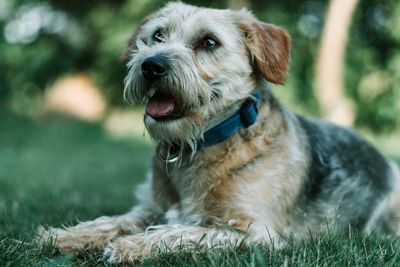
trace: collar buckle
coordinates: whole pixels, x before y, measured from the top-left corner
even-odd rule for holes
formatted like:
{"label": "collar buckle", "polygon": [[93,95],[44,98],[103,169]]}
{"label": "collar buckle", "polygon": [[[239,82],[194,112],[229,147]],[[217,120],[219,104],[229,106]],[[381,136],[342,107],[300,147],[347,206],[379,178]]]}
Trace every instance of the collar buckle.
{"label": "collar buckle", "polygon": [[169,145],[165,143],[161,143],[157,145],[156,150],[156,154],[158,158],[162,161],[166,163],[173,163],[177,162],[180,158],[182,152],[180,147],[176,144]]}

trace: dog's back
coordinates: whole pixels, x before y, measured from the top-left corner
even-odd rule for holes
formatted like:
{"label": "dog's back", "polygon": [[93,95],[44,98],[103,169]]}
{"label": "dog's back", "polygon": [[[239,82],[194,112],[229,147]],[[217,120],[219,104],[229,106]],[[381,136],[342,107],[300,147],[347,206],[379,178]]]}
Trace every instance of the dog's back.
{"label": "dog's back", "polygon": [[358,228],[364,228],[368,223],[372,215],[387,194],[392,190],[395,179],[389,162],[372,146],[349,129],[343,128],[330,123],[305,118],[297,115],[300,127],[306,136],[309,147],[309,161],[307,179],[303,191],[303,195],[301,203],[303,209],[335,221],[340,226],[350,224]]}

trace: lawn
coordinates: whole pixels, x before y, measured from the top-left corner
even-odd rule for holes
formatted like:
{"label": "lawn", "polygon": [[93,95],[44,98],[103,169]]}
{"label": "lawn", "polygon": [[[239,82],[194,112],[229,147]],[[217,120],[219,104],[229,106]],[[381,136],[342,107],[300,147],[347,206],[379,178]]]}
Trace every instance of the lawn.
{"label": "lawn", "polygon": [[[42,248],[32,243],[34,232],[38,225],[60,226],[73,224],[102,215],[114,215],[126,212],[134,204],[133,189],[144,179],[151,153],[151,145],[141,138],[113,138],[99,125],[57,116],[49,116],[36,121],[11,114],[0,114],[0,266],[97,266],[108,265],[99,255],[87,255],[78,259],[74,259],[59,253],[50,245]],[[386,239],[376,236],[365,237],[351,231],[347,233],[335,234],[327,233],[318,239],[314,237],[306,241],[289,242],[286,247],[278,250],[255,246],[247,249],[231,247],[224,250],[213,250],[206,253],[190,254],[183,251],[175,254],[164,252],[155,257],[137,264],[147,266],[328,266],[400,266],[400,241],[396,239]]]}

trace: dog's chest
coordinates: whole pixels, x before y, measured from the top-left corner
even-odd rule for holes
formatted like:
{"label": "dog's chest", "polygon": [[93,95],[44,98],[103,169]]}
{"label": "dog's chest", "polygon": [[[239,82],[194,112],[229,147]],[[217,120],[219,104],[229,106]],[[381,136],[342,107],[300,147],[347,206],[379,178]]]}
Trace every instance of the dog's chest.
{"label": "dog's chest", "polygon": [[171,172],[169,178],[179,196],[181,209],[180,216],[182,222],[191,222],[196,221],[203,224],[213,224],[218,223],[229,224],[238,228],[246,229],[248,225],[257,219],[256,216],[249,211],[254,210],[253,203],[258,203],[265,211],[269,202],[268,195],[272,195],[268,192],[268,177],[264,177],[261,167],[263,159],[255,159],[253,151],[242,149],[239,154],[234,150],[205,157],[199,157],[194,159],[189,166],[176,168]]}
{"label": "dog's chest", "polygon": [[208,168],[197,166],[178,170],[173,173],[170,178],[175,187],[180,199],[180,208],[181,206],[180,219],[184,222],[191,222],[195,221],[201,224],[212,224],[221,223],[226,224],[233,219],[236,221],[241,220],[248,220],[248,216],[242,213],[240,209],[237,197],[238,178],[234,172],[225,172],[222,174],[218,168],[212,171]]}
{"label": "dog's chest", "polygon": [[[299,191],[301,182],[295,170],[300,170],[304,168],[304,161],[295,156],[299,154],[294,146],[290,149],[270,145],[261,140],[257,143],[254,138],[250,143],[241,139],[233,140],[231,146],[217,147],[202,156],[195,158],[190,165],[174,169],[170,174],[171,181],[179,196],[181,211],[181,218],[185,221],[195,217],[201,223],[219,223],[228,224],[240,229],[246,229],[250,223],[282,225],[286,224],[288,207]],[[287,144],[287,142],[278,142],[278,144]]]}

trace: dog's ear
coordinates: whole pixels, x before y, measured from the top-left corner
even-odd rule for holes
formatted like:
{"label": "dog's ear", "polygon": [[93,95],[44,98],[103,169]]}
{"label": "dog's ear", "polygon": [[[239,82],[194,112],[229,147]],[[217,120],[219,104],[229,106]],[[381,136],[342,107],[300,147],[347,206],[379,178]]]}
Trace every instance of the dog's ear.
{"label": "dog's ear", "polygon": [[291,44],[291,39],[288,33],[283,29],[274,25],[261,22],[249,17],[243,20],[243,16],[240,25],[241,30],[243,33],[245,43],[250,52],[252,62],[254,66],[264,78],[273,83],[282,84],[284,83],[289,65],[290,50]]}
{"label": "dog's ear", "polygon": [[127,46],[124,51],[121,55],[121,60],[126,61],[128,60],[133,50],[137,49],[136,42],[141,29],[151,18],[151,16],[147,16],[141,21],[139,25],[134,31],[127,44]]}

